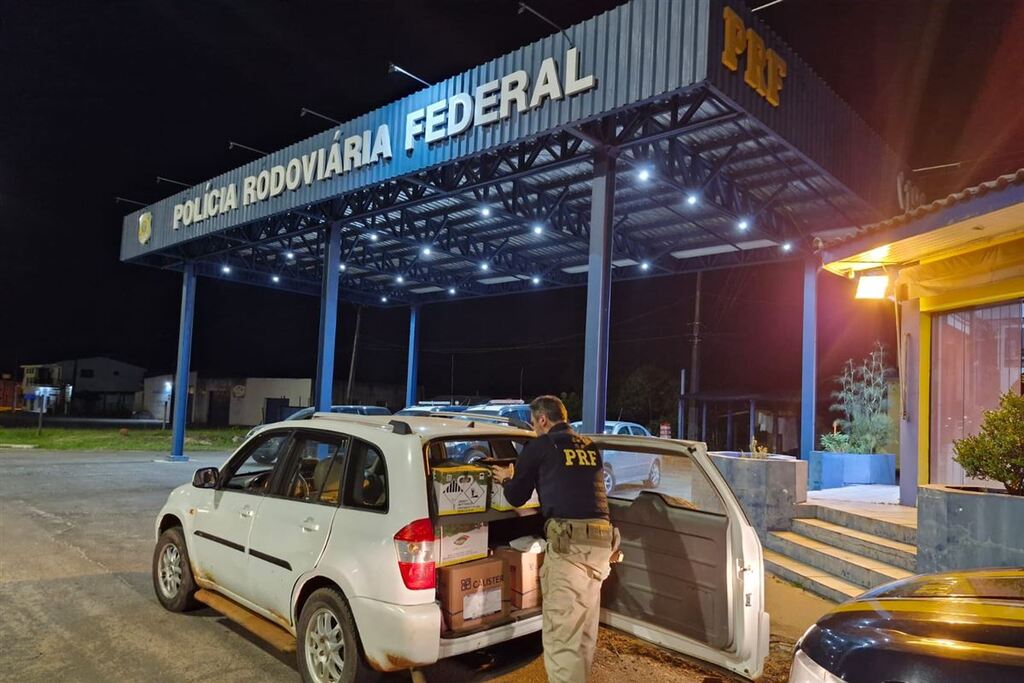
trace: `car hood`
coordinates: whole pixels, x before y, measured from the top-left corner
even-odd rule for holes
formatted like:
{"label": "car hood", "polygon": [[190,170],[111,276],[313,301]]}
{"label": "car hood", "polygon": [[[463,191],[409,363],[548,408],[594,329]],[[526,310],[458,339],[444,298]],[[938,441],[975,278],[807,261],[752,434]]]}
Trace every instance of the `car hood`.
{"label": "car hood", "polygon": [[912,681],[924,683],[982,679],[987,683],[1019,681],[1024,662],[1024,568],[917,576],[876,588],[840,606],[820,619],[803,637],[799,647],[816,662],[849,683],[864,681]]}

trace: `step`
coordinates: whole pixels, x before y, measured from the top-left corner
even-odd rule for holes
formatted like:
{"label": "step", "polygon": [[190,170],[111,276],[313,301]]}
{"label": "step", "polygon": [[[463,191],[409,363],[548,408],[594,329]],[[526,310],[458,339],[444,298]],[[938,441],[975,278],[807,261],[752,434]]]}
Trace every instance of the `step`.
{"label": "step", "polygon": [[296,639],[286,630],[228,598],[214,592],[201,589],[195,593],[196,600],[206,605],[263,640],[276,649],[284,653],[294,653],[296,649]]}
{"label": "step", "polygon": [[809,517],[814,517],[830,523],[864,532],[917,547],[917,530],[915,526],[897,523],[871,516],[870,512],[859,513],[835,507],[811,503],[797,506],[811,508]]}
{"label": "step", "polygon": [[916,571],[917,561],[917,550],[916,546],[889,539],[870,533],[853,529],[815,518],[794,518],[792,522],[792,531],[807,537],[857,554],[911,571]]}
{"label": "step", "polygon": [[764,549],[763,553],[765,569],[780,578],[795,584],[815,594],[835,602],[843,602],[858,595],[863,592],[863,588],[821,570],[768,549]]}
{"label": "step", "polygon": [[768,532],[766,539],[766,546],[791,558],[812,566],[857,585],[868,588],[911,576],[912,572],[892,565],[865,557],[807,537],[791,531]]}

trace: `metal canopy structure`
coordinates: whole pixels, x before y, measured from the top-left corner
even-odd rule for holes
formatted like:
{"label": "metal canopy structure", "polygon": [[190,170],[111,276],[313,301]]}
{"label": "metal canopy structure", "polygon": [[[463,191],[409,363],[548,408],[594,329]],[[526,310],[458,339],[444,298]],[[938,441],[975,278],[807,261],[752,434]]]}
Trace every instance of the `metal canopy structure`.
{"label": "metal canopy structure", "polygon": [[[739,3],[714,0],[634,1],[197,186],[127,216],[122,227],[122,260],[185,273],[181,332],[191,329],[183,308],[194,298],[194,276],[217,277],[322,297],[317,405],[329,405],[334,360],[325,356],[333,346],[337,302],[412,307],[409,382],[414,388],[420,304],[560,287],[588,285],[587,351],[583,422],[597,431],[603,423],[610,282],[810,257],[818,231],[873,223],[889,210],[901,164],[872,131],[788,48]],[[323,174],[325,159],[336,147],[346,158],[336,174]],[[179,346],[179,376],[187,378],[188,344]],[[459,131],[460,101],[476,117]],[[535,93],[546,82],[547,99]],[[272,192],[276,168],[280,192]]]}

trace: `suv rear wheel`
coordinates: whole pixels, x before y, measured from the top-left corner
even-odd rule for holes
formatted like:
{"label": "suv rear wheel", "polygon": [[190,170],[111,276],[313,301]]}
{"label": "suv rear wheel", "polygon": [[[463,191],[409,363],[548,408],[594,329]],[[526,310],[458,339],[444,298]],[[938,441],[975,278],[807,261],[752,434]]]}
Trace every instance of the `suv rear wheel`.
{"label": "suv rear wheel", "polygon": [[350,610],[339,592],[332,588],[322,588],[313,592],[302,608],[297,629],[297,664],[304,683],[368,683],[380,677],[371,669],[363,656],[355,623]]}
{"label": "suv rear wheel", "polygon": [[197,608],[200,604],[193,598],[197,588],[193,578],[184,536],[180,527],[172,527],[161,533],[154,551],[152,567],[152,574],[155,591],[159,601],[167,610],[174,612],[183,612]]}

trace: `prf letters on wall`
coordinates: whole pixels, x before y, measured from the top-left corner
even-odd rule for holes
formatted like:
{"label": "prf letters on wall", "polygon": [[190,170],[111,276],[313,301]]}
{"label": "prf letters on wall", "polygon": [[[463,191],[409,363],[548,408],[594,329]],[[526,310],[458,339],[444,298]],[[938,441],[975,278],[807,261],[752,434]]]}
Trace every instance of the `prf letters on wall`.
{"label": "prf letters on wall", "polygon": [[735,72],[740,68],[740,55],[746,54],[744,77],[745,83],[755,90],[772,105],[777,107],[780,103],[779,95],[787,72],[787,64],[776,51],[765,46],[764,40],[752,29],[746,27],[741,17],[729,7],[725,7],[723,12],[724,24],[724,49],[722,55],[722,63],[729,69]]}

